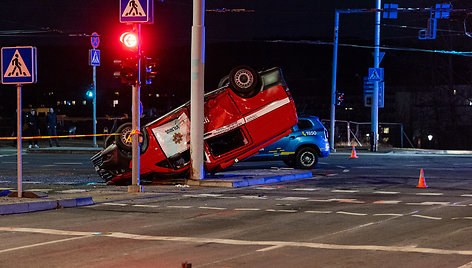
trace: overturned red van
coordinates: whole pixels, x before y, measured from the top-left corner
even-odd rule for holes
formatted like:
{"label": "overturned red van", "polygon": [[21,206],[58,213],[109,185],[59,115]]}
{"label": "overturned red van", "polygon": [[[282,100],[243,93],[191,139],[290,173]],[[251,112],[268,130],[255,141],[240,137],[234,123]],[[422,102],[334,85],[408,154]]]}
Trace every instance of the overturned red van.
{"label": "overturned red van", "polygon": [[[237,162],[255,154],[261,149],[289,134],[293,126],[297,124],[297,115],[294,103],[283,77],[280,68],[273,68],[259,72],[247,66],[240,66],[232,70],[229,75],[222,79],[220,83],[220,88],[205,94],[204,105],[204,167],[206,172],[215,172],[220,171]],[[141,160],[140,170],[141,178],[151,179],[169,176],[184,176],[189,173],[190,151],[190,104],[188,102],[174,110],[142,127]],[[129,137],[132,130],[131,124],[127,123],[118,128],[118,134],[110,139],[105,149],[95,155],[91,159],[97,173],[109,184],[126,184],[131,182],[131,145]]]}

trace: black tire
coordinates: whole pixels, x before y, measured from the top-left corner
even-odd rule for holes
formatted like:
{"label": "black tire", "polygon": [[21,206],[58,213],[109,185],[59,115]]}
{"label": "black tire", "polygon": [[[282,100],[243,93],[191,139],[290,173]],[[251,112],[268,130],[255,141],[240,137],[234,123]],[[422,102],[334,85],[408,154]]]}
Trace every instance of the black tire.
{"label": "black tire", "polygon": [[302,169],[311,169],[315,168],[318,161],[318,155],[315,149],[314,149],[310,147],[306,147],[301,149],[297,152],[295,159],[297,168]]}
{"label": "black tire", "polygon": [[229,85],[232,91],[237,95],[244,98],[249,98],[254,96],[260,91],[261,79],[259,73],[252,68],[248,66],[240,66],[235,68],[230,72],[229,77]]}
{"label": "black tire", "polygon": [[105,140],[104,148],[107,148],[115,142],[115,137],[113,136],[108,136]]}
{"label": "black tire", "polygon": [[126,123],[122,125],[117,129],[117,133],[120,133],[120,135],[116,135],[115,138],[115,142],[119,148],[123,150],[128,152],[132,150],[132,146],[131,139],[129,136],[132,130],[132,124],[130,123]]}

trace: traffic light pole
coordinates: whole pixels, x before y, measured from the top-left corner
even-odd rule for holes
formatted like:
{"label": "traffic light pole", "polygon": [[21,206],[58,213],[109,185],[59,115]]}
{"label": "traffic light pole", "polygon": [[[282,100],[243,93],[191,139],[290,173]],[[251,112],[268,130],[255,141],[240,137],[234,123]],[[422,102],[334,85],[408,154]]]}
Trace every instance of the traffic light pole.
{"label": "traffic light pole", "polygon": [[141,24],[134,24],[133,27],[137,27],[138,37],[138,49],[137,53],[138,59],[138,75],[134,85],[132,85],[132,131],[131,135],[132,143],[132,185],[128,186],[128,192],[142,192],[142,188],[140,184],[140,144],[139,140],[140,122],[140,97],[141,75],[142,54],[141,47]]}

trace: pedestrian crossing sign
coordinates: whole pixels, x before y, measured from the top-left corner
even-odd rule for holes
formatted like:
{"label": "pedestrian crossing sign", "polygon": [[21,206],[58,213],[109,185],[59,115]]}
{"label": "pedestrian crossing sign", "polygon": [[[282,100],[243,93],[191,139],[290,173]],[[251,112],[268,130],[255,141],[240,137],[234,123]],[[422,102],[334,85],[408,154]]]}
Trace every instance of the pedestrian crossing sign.
{"label": "pedestrian crossing sign", "polygon": [[90,49],[89,52],[89,65],[92,66],[100,66],[100,50],[96,49]]}
{"label": "pedestrian crossing sign", "polygon": [[153,2],[155,0],[120,0],[120,22],[125,23],[135,22],[138,23],[153,23],[153,11],[154,7]]}
{"label": "pedestrian crossing sign", "polygon": [[2,84],[22,84],[37,83],[37,48],[30,46],[22,46],[20,47],[3,47],[1,50],[1,66],[2,70],[1,75]]}
{"label": "pedestrian crossing sign", "polygon": [[369,68],[369,71],[368,80],[372,82],[380,82],[384,80],[384,69],[382,68]]}

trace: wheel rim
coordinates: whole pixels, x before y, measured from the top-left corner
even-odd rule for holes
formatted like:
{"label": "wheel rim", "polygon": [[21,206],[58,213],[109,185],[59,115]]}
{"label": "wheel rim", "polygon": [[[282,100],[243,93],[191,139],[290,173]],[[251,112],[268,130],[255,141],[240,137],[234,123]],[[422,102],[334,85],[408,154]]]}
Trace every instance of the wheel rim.
{"label": "wheel rim", "polygon": [[127,145],[131,145],[131,139],[129,139],[129,138],[131,131],[131,127],[127,127],[122,130],[122,133],[120,137],[123,144]]}
{"label": "wheel rim", "polygon": [[251,72],[247,70],[243,69],[238,71],[237,71],[235,75],[234,76],[234,80],[237,86],[241,88],[246,89],[252,86],[253,82],[254,82],[254,78]]}
{"label": "wheel rim", "polygon": [[301,164],[306,167],[311,166],[314,164],[316,157],[313,153],[309,152],[305,152],[301,155],[300,159]]}

